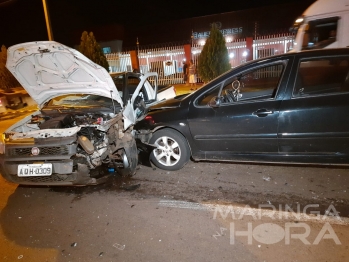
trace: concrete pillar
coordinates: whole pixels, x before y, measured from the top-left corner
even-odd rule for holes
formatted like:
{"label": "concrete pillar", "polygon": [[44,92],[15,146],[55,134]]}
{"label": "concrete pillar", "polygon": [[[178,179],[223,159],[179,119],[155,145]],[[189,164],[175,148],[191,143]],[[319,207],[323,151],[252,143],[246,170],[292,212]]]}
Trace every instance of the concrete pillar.
{"label": "concrete pillar", "polygon": [[133,70],[137,70],[140,71],[139,61],[138,58],[137,51],[135,50],[131,51],[130,50],[131,63]]}
{"label": "concrete pillar", "polygon": [[246,40],[246,48],[248,53],[246,57],[246,61],[250,61],[253,60],[253,37],[247,37]]}
{"label": "concrete pillar", "polygon": [[184,51],[186,60],[188,63],[191,59],[191,46],[190,44],[186,44],[185,46],[184,44]]}

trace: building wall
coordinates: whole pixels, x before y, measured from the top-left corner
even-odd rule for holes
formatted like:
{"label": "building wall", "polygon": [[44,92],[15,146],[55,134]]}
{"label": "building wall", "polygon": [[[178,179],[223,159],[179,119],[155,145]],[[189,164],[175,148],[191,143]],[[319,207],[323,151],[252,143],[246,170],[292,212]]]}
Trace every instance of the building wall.
{"label": "building wall", "polygon": [[[227,36],[230,35],[233,39],[240,38],[253,37],[274,34],[286,33],[297,17],[301,15],[306,8],[314,2],[314,0],[305,0],[300,3],[290,3],[245,10],[224,13],[161,23],[151,25],[126,28],[125,40],[123,46],[126,49],[131,49],[135,47],[137,36],[141,45],[154,45],[169,42],[186,42],[190,43],[192,40],[192,33],[194,33],[194,37],[200,34],[200,36],[210,31],[210,27],[212,23],[216,23],[224,31]],[[193,39],[197,42],[198,38]]]}
{"label": "building wall", "polygon": [[[104,53],[112,53],[121,52],[122,50],[122,40],[103,41],[99,41],[97,40],[102,49],[103,49]],[[108,50],[110,51],[105,51]]]}

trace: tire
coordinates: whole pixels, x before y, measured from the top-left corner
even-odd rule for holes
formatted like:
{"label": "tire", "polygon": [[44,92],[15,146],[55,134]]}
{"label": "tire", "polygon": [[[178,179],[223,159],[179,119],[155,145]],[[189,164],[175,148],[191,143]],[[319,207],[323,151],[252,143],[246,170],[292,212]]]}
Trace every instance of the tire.
{"label": "tire", "polygon": [[187,141],[183,135],[176,131],[171,129],[162,129],[156,132],[155,132],[149,142],[157,146],[157,150],[155,148],[151,154],[150,158],[154,165],[161,169],[173,171],[181,169],[189,160],[190,156],[190,150]]}
{"label": "tire", "polygon": [[119,168],[117,169],[119,174],[123,177],[131,177],[135,175],[138,162],[138,152],[135,140],[133,138],[130,142],[128,147],[124,148],[124,151],[122,156],[123,158],[124,164],[124,168]]}

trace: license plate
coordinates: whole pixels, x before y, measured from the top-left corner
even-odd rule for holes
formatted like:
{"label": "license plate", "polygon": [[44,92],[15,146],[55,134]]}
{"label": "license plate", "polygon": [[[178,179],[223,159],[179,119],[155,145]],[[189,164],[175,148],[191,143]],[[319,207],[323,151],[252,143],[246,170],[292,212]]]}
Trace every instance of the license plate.
{"label": "license plate", "polygon": [[50,163],[46,163],[42,164],[22,164],[18,165],[18,176],[21,177],[40,176],[48,176],[52,175],[52,164]]}

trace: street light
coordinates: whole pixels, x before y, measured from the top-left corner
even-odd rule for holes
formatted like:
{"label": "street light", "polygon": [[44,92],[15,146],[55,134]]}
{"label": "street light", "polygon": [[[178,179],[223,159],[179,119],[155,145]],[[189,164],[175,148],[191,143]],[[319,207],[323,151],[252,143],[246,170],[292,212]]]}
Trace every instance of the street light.
{"label": "street light", "polygon": [[42,0],[43,4],[44,12],[45,16],[46,24],[48,35],[49,40],[52,41],[53,39],[53,35],[52,31],[51,26],[49,15],[49,13],[47,7],[46,0]]}

